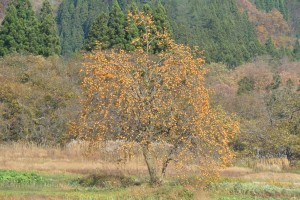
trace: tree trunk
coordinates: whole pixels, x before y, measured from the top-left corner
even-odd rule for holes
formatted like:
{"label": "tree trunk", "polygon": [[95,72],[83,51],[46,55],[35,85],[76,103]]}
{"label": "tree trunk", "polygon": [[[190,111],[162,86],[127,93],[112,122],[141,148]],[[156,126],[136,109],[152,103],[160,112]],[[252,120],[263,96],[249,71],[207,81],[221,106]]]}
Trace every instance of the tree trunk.
{"label": "tree trunk", "polygon": [[158,172],[157,167],[155,165],[155,161],[153,157],[153,155],[151,155],[151,153],[149,149],[149,144],[144,144],[142,147],[143,153],[147,166],[150,178],[150,183],[153,185],[158,185],[162,183],[162,181],[159,173]]}
{"label": "tree trunk", "polygon": [[171,160],[172,162],[172,159],[171,158],[167,158],[167,160],[163,163],[162,172],[162,177],[164,177],[165,179],[166,175],[166,170],[168,165]]}

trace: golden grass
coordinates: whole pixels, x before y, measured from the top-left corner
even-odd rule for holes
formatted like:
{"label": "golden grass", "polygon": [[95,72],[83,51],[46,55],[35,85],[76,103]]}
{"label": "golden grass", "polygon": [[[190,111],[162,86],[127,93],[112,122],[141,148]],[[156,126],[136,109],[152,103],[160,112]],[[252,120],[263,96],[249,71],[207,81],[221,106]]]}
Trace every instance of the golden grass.
{"label": "golden grass", "polygon": [[[84,143],[74,143],[62,148],[60,147],[46,147],[25,143],[13,143],[11,144],[0,144],[0,169],[10,169],[22,171],[42,171],[54,173],[69,173],[84,174],[99,173],[136,176],[147,176],[148,172],[142,155],[138,148],[133,148],[132,152],[134,155],[129,159],[128,153],[124,153],[122,149],[117,149],[110,144],[108,149],[101,145],[93,149],[94,153],[89,153],[90,147]],[[279,173],[268,171],[258,171],[255,169],[240,167],[231,167],[221,171],[221,175],[224,177],[237,177],[245,180],[276,181],[296,183],[300,183],[300,174],[284,173]],[[171,165],[168,169],[168,176],[176,176],[178,175],[173,166]],[[273,162],[281,163],[281,167],[287,164],[284,159],[279,160],[265,161],[263,162],[275,163]],[[180,173],[186,175],[188,171],[181,171]]]}
{"label": "golden grass", "polygon": [[254,173],[241,176],[240,178],[247,180],[251,180],[264,181],[266,182],[271,181],[285,182],[292,183],[300,183],[300,174],[289,173],[285,173],[267,172],[257,172],[259,173]]}
{"label": "golden grass", "polygon": [[[22,171],[44,171],[54,173],[75,173],[80,174],[101,173],[115,175],[144,176],[148,176],[148,170],[143,157],[141,150],[138,145],[130,145],[130,147],[121,142],[114,142],[100,143],[91,147],[88,143],[75,141],[70,143],[64,147],[51,147],[39,146],[35,144],[23,143],[0,144],[0,169],[10,169]],[[186,176],[190,174],[194,176],[195,170],[191,170],[189,165],[183,166],[179,169],[174,163],[170,163],[167,170],[167,177],[173,177]],[[157,166],[161,166],[160,158],[164,153],[165,149],[164,145],[154,147],[159,149],[155,155],[157,158]]]}
{"label": "golden grass", "polygon": [[253,173],[253,170],[249,168],[239,167],[228,167],[228,168],[221,170],[221,175],[225,177],[238,177]]}
{"label": "golden grass", "polygon": [[81,173],[83,174],[98,171],[104,171],[108,173],[117,174],[121,173],[131,175],[138,175],[147,174],[147,169],[142,156],[137,156],[132,158],[127,162],[121,160],[123,155],[119,150],[107,152],[102,149],[95,147],[94,153],[89,153],[89,148],[87,144],[74,144],[63,148],[59,147],[44,147],[33,144],[17,143],[13,143],[11,144],[4,144],[0,145],[0,169],[10,169],[26,171],[39,171],[58,172]]}
{"label": "golden grass", "polygon": [[287,158],[269,158],[267,159],[260,159],[256,161],[255,162],[254,169],[258,171],[272,171],[279,172],[283,170],[284,169],[288,169],[290,164]]}

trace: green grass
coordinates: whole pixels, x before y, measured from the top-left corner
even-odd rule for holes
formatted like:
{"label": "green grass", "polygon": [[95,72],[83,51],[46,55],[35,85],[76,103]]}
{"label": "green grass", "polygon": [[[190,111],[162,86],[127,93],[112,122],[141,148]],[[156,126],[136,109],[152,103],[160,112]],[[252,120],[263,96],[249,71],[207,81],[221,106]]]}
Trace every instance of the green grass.
{"label": "green grass", "polygon": [[213,183],[209,185],[208,189],[212,192],[216,194],[216,199],[221,200],[281,200],[300,199],[300,188],[292,185],[280,184],[280,186],[273,185],[265,182],[248,182],[244,180],[239,180],[234,178],[230,179],[231,178],[226,178],[217,183]]}
{"label": "green grass", "polygon": [[149,200],[170,199],[192,199],[194,194],[190,191],[179,185],[166,184],[165,186],[155,188],[150,186],[145,182],[137,181],[133,177],[103,175],[99,174],[83,176],[84,175],[70,174],[51,174],[43,172],[43,173],[20,172],[8,170],[0,170],[0,198],[2,197],[33,199],[35,197],[39,197],[43,199],[51,198],[60,199],[69,199],[82,200],[86,199],[90,200],[95,199],[107,199],[111,200],[116,199],[145,199]]}
{"label": "green grass", "polygon": [[[0,199],[9,197],[12,199],[18,198],[25,199],[50,199],[72,199],[79,200],[108,199],[112,200],[117,199],[144,199],[148,200],[173,199],[184,199],[188,200],[193,199],[197,191],[189,189],[183,185],[179,179],[169,180],[169,182],[160,187],[151,187],[147,182],[147,178],[141,179],[137,177],[129,177],[118,175],[96,174],[85,175],[66,173],[51,174],[47,172],[19,172],[11,170],[0,170]],[[212,194],[215,200],[285,200],[300,199],[300,186],[298,185],[276,183],[272,185],[272,182],[268,183],[264,182],[252,182],[235,178],[224,178],[216,183],[211,183],[208,187],[206,191]]]}

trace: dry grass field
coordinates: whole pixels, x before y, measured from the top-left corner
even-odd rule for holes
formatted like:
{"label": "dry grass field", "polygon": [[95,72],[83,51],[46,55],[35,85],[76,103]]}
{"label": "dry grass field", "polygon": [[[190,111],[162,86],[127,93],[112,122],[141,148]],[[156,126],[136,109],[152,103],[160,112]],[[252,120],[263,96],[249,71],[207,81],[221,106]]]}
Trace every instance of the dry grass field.
{"label": "dry grass field", "polygon": [[101,147],[96,147],[91,154],[87,144],[74,143],[62,148],[60,147],[42,147],[32,144],[13,143],[8,145],[0,145],[0,169],[9,169],[25,171],[42,171],[56,173],[73,173],[86,174],[95,171],[103,171],[114,174],[123,172],[128,175],[145,174],[148,172],[142,156],[141,155],[130,158],[130,162],[125,161],[127,154],[117,149],[119,147],[111,147],[114,149],[101,149]]}
{"label": "dry grass field", "polygon": [[[64,147],[43,147],[32,144],[17,143],[7,144],[0,144],[0,199],[14,199],[18,200],[33,199],[37,200],[42,199],[192,199],[209,200],[213,199],[226,200],[250,200],[254,199],[263,200],[267,200],[300,199],[300,174],[290,172],[285,169],[278,171],[267,170],[267,166],[263,169],[239,167],[231,167],[221,171],[221,179],[216,183],[212,183],[205,189],[198,189],[192,184],[181,185],[179,181],[175,178],[177,174],[172,172],[172,165],[169,170],[168,181],[166,185],[159,188],[153,188],[146,183],[147,175],[147,169],[140,151],[137,147],[129,153],[120,148],[112,142],[107,149],[100,145],[100,146],[93,149],[95,153],[91,154],[89,146],[83,143],[78,143],[74,142]],[[1,177],[9,176],[6,173],[13,173],[15,177],[33,175],[41,178],[42,182],[23,184],[16,181],[12,183],[1,182]],[[122,176],[131,177],[123,183]],[[103,187],[97,179],[104,181],[106,187]],[[129,184],[125,186],[122,184]]]}

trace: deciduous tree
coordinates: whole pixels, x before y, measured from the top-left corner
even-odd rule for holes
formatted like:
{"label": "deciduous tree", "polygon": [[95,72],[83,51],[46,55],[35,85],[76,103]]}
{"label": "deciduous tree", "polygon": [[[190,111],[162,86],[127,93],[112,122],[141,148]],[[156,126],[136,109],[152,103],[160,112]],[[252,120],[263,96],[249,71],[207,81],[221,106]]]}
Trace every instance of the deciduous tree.
{"label": "deciduous tree", "polygon": [[[86,55],[86,61],[82,70],[84,77],[82,84],[83,95],[82,104],[83,109],[78,124],[69,128],[71,132],[76,131],[81,137],[94,142],[112,140],[121,140],[139,144],[141,148],[147,165],[151,184],[160,184],[170,162],[187,165],[189,163],[197,166],[201,175],[206,175],[218,168],[228,164],[233,156],[229,148],[228,143],[238,130],[238,123],[219,109],[213,110],[209,104],[209,96],[204,84],[204,78],[205,70],[203,66],[204,58],[197,58],[191,48],[175,44],[170,39],[168,51],[155,55],[149,53],[151,42],[157,37],[161,37],[154,27],[152,17],[148,15],[141,15],[135,18],[138,26],[144,26],[145,32],[139,39],[141,43],[146,44],[146,48],[139,48],[134,52],[130,53],[120,50],[95,51],[91,54]],[[154,147],[156,143],[167,144],[168,148],[166,154],[160,158],[159,163],[155,162]]]}

